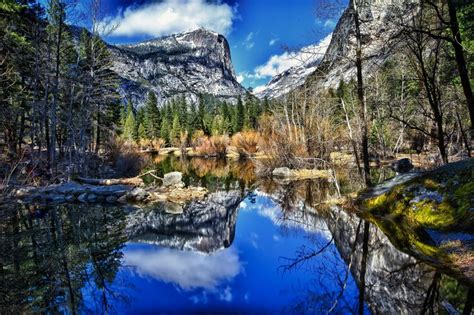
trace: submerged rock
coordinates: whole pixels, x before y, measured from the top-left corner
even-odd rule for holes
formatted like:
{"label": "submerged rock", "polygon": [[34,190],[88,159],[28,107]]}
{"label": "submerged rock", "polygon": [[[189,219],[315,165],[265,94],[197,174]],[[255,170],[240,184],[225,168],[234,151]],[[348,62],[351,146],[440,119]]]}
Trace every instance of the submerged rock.
{"label": "submerged rock", "polygon": [[87,202],[87,200],[88,194],[86,193],[84,193],[78,196],[78,201],[82,202],[83,203]]}

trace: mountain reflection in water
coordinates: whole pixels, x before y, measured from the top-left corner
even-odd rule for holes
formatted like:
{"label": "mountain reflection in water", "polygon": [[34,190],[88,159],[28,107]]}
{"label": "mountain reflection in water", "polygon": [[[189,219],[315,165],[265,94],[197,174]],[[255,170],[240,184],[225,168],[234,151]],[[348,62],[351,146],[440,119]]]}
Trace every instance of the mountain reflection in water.
{"label": "mountain reflection in water", "polygon": [[[254,313],[372,313],[393,314],[438,313],[456,307],[461,310],[466,300],[467,288],[437,270],[396,249],[377,227],[337,207],[325,205],[324,201],[335,195],[334,185],[326,180],[280,183],[269,180],[257,181],[252,163],[227,163],[217,160],[196,160],[184,161],[168,159],[152,166],[162,173],[177,170],[183,172],[188,183],[206,185],[212,191],[206,199],[189,203],[182,213],[172,213],[163,205],[145,208],[115,207],[94,205],[30,206],[15,204],[1,206],[0,299],[0,313],[32,312],[109,313],[171,312]],[[343,192],[348,190],[351,173],[338,174]]]}

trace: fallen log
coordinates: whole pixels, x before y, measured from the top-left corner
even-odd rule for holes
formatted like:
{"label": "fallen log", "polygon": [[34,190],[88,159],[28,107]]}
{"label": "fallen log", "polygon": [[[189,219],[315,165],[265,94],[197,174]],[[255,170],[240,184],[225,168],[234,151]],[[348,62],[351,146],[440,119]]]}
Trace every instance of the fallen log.
{"label": "fallen log", "polygon": [[124,185],[143,186],[144,183],[141,177],[148,175],[150,175],[156,179],[163,180],[163,178],[159,177],[154,174],[157,170],[151,170],[146,172],[135,177],[128,178],[108,179],[89,178],[79,177],[76,178],[76,181],[83,183],[94,185],[102,185],[106,186],[115,185]]}
{"label": "fallen log", "polygon": [[129,178],[105,179],[91,178],[77,177],[75,180],[79,182],[94,185],[102,185],[106,186],[115,185],[127,185],[140,186],[144,185],[143,179],[139,176],[135,177]]}

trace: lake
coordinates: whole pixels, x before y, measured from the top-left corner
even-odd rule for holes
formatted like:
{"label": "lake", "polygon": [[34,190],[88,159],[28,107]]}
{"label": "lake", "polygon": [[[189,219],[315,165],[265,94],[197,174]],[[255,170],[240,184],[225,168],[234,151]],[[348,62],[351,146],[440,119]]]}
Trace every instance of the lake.
{"label": "lake", "polygon": [[[0,221],[1,238],[0,313],[40,312],[45,313],[247,313],[382,314],[445,313],[451,309],[462,309],[470,285],[444,269],[411,253],[397,249],[377,226],[326,201],[335,198],[337,189],[333,181],[324,179],[295,182],[278,182],[268,179],[257,179],[253,162],[231,162],[209,159],[189,159],[154,157],[147,169],[157,169],[157,176],[175,170],[183,172],[185,183],[207,187],[210,192],[206,200],[190,202],[182,212],[168,203],[144,207],[93,205],[82,204],[29,206],[20,204],[2,205]],[[354,179],[358,174],[351,170],[342,170],[336,175],[343,195],[357,190]],[[382,170],[375,175],[381,180],[393,175],[390,171]],[[146,177],[147,184],[152,184],[154,177]]]}

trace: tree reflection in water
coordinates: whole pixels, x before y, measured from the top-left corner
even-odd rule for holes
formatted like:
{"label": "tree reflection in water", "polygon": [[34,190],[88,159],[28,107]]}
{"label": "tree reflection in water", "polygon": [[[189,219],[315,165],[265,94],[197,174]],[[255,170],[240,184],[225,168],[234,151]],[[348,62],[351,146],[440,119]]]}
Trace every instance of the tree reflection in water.
{"label": "tree reflection in water", "polygon": [[[287,273],[296,268],[306,268],[312,270],[312,260],[326,251],[335,250],[330,246],[333,242],[337,251],[334,256],[340,254],[345,263],[339,270],[336,261],[328,261],[323,270],[313,270],[317,280],[317,273],[332,274],[339,291],[335,293],[333,285],[321,295],[321,288],[325,288],[323,283],[315,283],[316,289],[304,288],[306,293],[295,303],[293,310],[297,313],[303,312],[320,313],[341,312],[335,307],[342,307],[346,313],[362,314],[370,312],[384,314],[434,314],[445,313],[449,310],[464,310],[464,314],[470,314],[472,307],[472,291],[457,281],[445,275],[442,270],[438,270],[396,249],[390,242],[386,235],[375,226],[351,213],[347,212],[336,206],[327,206],[324,200],[331,197],[330,187],[313,183],[309,184],[290,183],[279,188],[272,187],[272,192],[285,212],[281,220],[292,220],[296,217],[303,221],[312,214],[324,221],[331,234],[328,242],[315,241],[312,248],[302,247],[296,251],[294,257],[284,259],[282,270]],[[344,293],[350,281],[350,272],[356,280],[359,293],[357,305],[352,305],[346,301]],[[298,185],[305,185],[306,193],[302,194]],[[313,187],[318,191],[313,193]],[[340,270],[347,270],[341,274]]]}
{"label": "tree reflection in water", "polygon": [[[0,313],[44,312],[55,313],[64,311],[74,313],[85,310],[102,313],[110,311],[111,300],[122,299],[111,286],[119,267],[122,254],[121,250],[126,239],[122,232],[125,224],[125,212],[118,208],[98,206],[70,206],[32,207],[26,208],[20,205],[2,209],[3,216],[0,221],[1,237],[0,265],[2,286],[1,287]],[[87,288],[94,288],[94,292],[88,292]]]}
{"label": "tree reflection in water", "polygon": [[[395,248],[384,233],[373,224],[328,202],[338,196],[339,191],[331,181],[326,179],[291,182],[276,182],[270,179],[256,179],[254,166],[250,162],[227,164],[218,159],[209,161],[166,159],[157,166],[162,173],[178,169],[184,172],[187,183],[206,185],[211,190],[222,191],[222,202],[203,202],[182,214],[168,214],[164,211],[142,209],[129,213],[124,208],[84,205],[29,207],[18,205],[2,205],[0,221],[0,313],[63,312],[113,313],[115,305],[127,303],[126,277],[122,276],[123,249],[127,240],[176,248],[171,254],[181,257],[180,250],[187,248],[209,254],[232,246],[238,214],[236,210],[242,196],[247,196],[246,201],[257,203],[258,195],[272,199],[280,207],[268,215],[283,232],[290,233],[296,227],[308,232],[308,245],[299,248],[292,257],[280,257],[282,274],[303,267],[313,279],[307,284],[295,287],[294,301],[283,312],[306,313],[322,313],[436,314],[455,308],[469,315],[472,309],[473,289],[444,274],[443,270],[428,265]],[[342,194],[358,189],[351,170],[337,173]],[[173,265],[163,266],[159,269],[153,263],[147,271],[155,275],[170,274]],[[158,261],[161,257],[166,251],[155,252]],[[277,219],[272,216],[277,212],[282,214]],[[248,189],[256,192],[248,195]]]}

